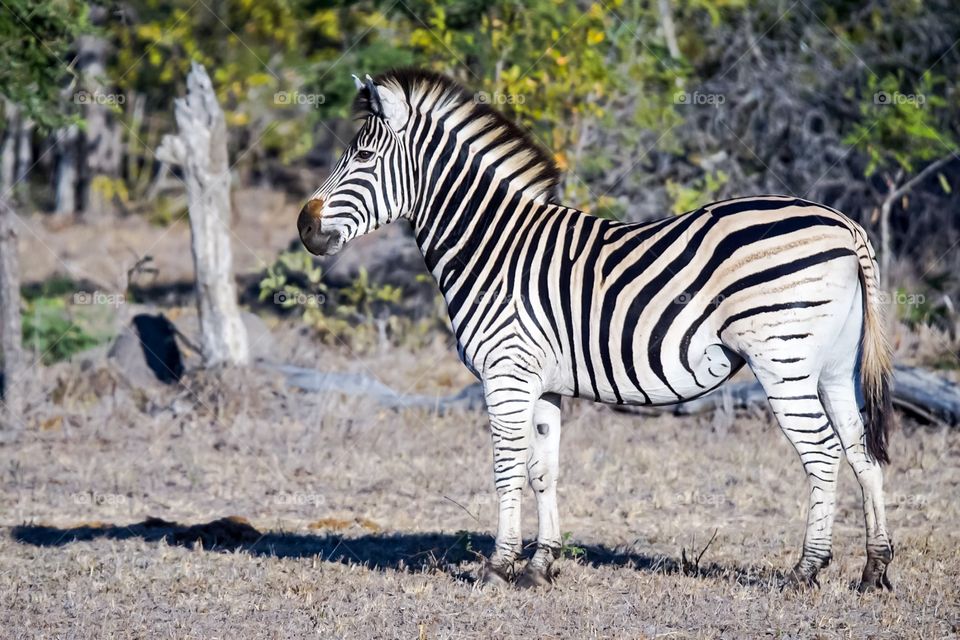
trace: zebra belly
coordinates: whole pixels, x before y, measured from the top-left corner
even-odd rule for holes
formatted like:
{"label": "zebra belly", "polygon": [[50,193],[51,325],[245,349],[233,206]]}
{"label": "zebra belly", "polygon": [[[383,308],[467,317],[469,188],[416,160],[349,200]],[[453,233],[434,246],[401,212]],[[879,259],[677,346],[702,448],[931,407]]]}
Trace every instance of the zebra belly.
{"label": "zebra belly", "polygon": [[688,371],[677,362],[667,367],[663,372],[666,382],[658,377],[647,375],[639,378],[639,387],[634,384],[623,370],[614,370],[613,382],[601,375],[596,381],[595,391],[588,371],[580,371],[574,377],[572,368],[557,391],[563,395],[586,398],[606,403],[632,405],[666,405],[679,403],[705,395],[720,386],[744,365],[745,361],[734,352],[721,344],[714,343],[703,347],[698,347],[687,356],[692,371]]}
{"label": "zebra belly", "polygon": [[[689,360],[693,374],[678,365],[669,367],[664,370],[664,376],[669,384],[658,378],[641,379],[641,390],[630,392],[624,389],[620,393],[624,404],[669,405],[696,398],[712,391],[721,385],[743,366],[744,361],[732,351],[719,344],[711,344],[697,354],[690,354]],[[605,399],[606,402],[616,402],[615,395],[612,400]]]}

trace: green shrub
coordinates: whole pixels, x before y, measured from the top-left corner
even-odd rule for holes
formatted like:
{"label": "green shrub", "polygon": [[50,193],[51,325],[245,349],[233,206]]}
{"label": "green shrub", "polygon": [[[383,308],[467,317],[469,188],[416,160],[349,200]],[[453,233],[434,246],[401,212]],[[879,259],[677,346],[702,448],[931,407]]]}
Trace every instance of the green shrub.
{"label": "green shrub", "polygon": [[91,313],[87,310],[79,311],[75,308],[69,308],[64,297],[50,297],[42,296],[27,301],[22,318],[23,339],[25,347],[32,350],[44,364],[48,365],[71,358],[73,355],[101,344],[110,338],[108,334],[94,331]]}

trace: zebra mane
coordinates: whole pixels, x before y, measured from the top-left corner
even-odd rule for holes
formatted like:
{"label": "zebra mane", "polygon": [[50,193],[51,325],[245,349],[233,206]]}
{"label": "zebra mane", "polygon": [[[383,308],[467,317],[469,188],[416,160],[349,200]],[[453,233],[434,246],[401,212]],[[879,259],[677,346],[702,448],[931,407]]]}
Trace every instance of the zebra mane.
{"label": "zebra mane", "polygon": [[[400,91],[405,98],[413,114],[429,114],[441,116],[469,104],[470,110],[464,121],[476,120],[482,123],[479,132],[483,135],[494,134],[493,142],[489,148],[507,147],[511,156],[520,160],[531,177],[528,190],[534,198],[542,197],[548,202],[557,202],[561,173],[551,154],[534,141],[530,133],[501,113],[484,102],[476,100],[478,96],[450,78],[432,71],[417,69],[397,69],[388,71],[374,78],[374,84],[390,87]],[[365,87],[359,90],[353,104],[353,114],[357,117],[365,117],[374,113],[369,89]]]}

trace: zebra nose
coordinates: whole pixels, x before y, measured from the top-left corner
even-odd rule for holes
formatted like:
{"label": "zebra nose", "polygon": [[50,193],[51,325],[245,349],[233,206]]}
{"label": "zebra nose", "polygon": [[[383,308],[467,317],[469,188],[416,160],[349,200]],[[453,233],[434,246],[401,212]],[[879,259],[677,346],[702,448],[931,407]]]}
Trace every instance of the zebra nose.
{"label": "zebra nose", "polygon": [[307,202],[302,209],[298,217],[297,225],[301,239],[311,236],[316,232],[319,232],[324,202],[321,198],[315,198]]}
{"label": "zebra nose", "polygon": [[309,234],[320,229],[320,218],[323,217],[323,198],[315,198],[307,202],[300,211],[300,215],[297,219],[297,232],[299,230],[301,238],[304,234]]}
{"label": "zebra nose", "polygon": [[316,255],[326,255],[336,239],[338,234],[328,231],[324,233],[321,227],[322,212],[324,204],[323,199],[315,198],[306,203],[298,216],[297,225],[301,241],[307,250]]}

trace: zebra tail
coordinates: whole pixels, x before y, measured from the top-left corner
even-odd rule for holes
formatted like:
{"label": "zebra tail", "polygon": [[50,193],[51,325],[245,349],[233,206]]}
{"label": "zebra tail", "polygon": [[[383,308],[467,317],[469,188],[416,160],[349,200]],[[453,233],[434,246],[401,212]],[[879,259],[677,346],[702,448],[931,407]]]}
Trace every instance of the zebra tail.
{"label": "zebra tail", "polygon": [[858,229],[861,242],[857,252],[859,257],[861,286],[863,292],[864,324],[861,348],[861,381],[867,416],[866,433],[866,445],[869,454],[880,463],[890,463],[887,449],[888,435],[894,424],[895,416],[893,411],[891,387],[893,372],[891,348],[886,336],[881,295],[878,278],[879,271],[874,252],[864,232]]}

